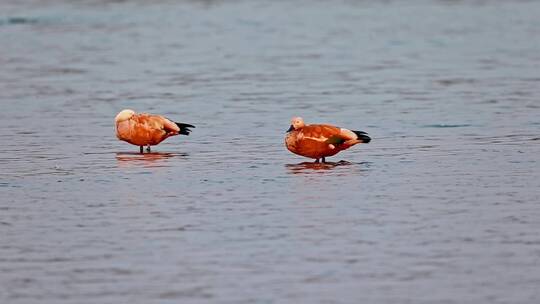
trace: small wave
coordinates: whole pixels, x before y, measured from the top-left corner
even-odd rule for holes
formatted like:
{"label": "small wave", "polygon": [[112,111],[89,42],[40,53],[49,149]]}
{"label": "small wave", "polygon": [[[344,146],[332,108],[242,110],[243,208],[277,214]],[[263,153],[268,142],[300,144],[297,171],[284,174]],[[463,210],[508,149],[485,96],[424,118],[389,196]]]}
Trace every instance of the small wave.
{"label": "small wave", "polygon": [[34,24],[39,23],[39,19],[35,18],[16,16],[12,17],[8,17],[4,19],[0,19],[0,25],[13,25],[30,24]]}
{"label": "small wave", "polygon": [[473,126],[470,124],[428,124],[421,127],[428,128],[453,128],[468,127]]}
{"label": "small wave", "polygon": [[444,79],[436,80],[436,83],[443,86],[448,86],[464,84],[472,84],[476,82],[476,80],[471,78],[453,78],[451,79]]}

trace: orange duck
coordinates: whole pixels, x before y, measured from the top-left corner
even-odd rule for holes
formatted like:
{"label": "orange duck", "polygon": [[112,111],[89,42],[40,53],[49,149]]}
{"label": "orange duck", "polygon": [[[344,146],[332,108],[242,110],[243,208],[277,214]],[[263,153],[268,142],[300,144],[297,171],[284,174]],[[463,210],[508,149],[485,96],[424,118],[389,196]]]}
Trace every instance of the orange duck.
{"label": "orange duck", "polygon": [[147,145],[147,152],[150,152],[150,146],[158,144],[169,137],[181,134],[184,135],[188,135],[192,131],[188,128],[194,128],[194,126],[189,124],[174,122],[160,115],[156,115],[144,113],[137,114],[132,110],[127,109],[122,111],[115,117],[116,134],[119,139],[140,147],[140,153],[143,153],[143,147]]}
{"label": "orange duck", "polygon": [[372,140],[364,131],[354,131],[330,125],[318,124],[306,125],[301,117],[296,117],[291,120],[291,125],[287,132],[285,142],[287,149],[293,153],[306,157],[316,159],[315,162],[318,163],[320,158],[325,163],[325,157],[333,156],[339,152],[359,143],[368,143]]}

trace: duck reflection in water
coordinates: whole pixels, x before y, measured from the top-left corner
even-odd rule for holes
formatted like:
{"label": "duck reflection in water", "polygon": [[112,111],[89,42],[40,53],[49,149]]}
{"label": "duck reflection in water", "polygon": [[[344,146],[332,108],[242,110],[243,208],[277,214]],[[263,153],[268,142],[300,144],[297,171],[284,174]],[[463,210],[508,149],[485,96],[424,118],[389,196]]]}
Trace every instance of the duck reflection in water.
{"label": "duck reflection in water", "polygon": [[289,173],[296,174],[302,174],[321,173],[324,171],[330,171],[336,169],[340,167],[357,165],[357,164],[341,160],[342,161],[334,162],[317,163],[311,162],[304,162],[296,164],[286,164],[285,166],[289,171]]}
{"label": "duck reflection in water", "polygon": [[121,152],[116,153],[116,158],[118,162],[118,167],[141,167],[139,166],[148,167],[165,167],[167,162],[173,158],[185,158],[190,155],[186,153],[182,153],[152,152],[144,154],[137,153]]}

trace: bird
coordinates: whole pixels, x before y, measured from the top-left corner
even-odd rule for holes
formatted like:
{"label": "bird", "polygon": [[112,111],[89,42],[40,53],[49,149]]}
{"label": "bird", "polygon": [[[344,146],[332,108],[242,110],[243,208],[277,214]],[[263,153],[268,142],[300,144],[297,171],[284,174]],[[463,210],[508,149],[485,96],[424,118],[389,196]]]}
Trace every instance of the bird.
{"label": "bird", "polygon": [[316,124],[306,125],[301,117],[292,117],[290,128],[286,131],[285,144],[288,150],[295,154],[310,158],[315,159],[315,163],[319,163],[319,158],[324,163],[326,162],[325,157],[332,156],[357,144],[362,143],[369,143],[371,139],[366,132],[350,130],[326,124]]}
{"label": "bird", "polygon": [[130,109],[124,109],[117,114],[115,118],[116,135],[118,139],[140,147],[140,153],[143,153],[143,146],[147,147],[147,152],[151,152],[150,146],[158,144],[169,137],[179,135],[189,135],[191,131],[189,128],[196,128],[192,124],[174,122],[160,115],[144,113],[137,113]]}

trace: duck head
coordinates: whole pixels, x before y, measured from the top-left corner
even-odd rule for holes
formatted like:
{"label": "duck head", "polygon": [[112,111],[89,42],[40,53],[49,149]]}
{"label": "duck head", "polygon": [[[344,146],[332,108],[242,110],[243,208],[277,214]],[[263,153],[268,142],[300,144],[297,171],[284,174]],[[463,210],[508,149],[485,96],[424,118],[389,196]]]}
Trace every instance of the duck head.
{"label": "duck head", "polygon": [[288,128],[287,133],[293,131],[293,130],[297,130],[303,128],[305,125],[304,120],[300,117],[293,117],[291,120],[291,124],[289,130]]}
{"label": "duck head", "polygon": [[117,124],[120,122],[125,121],[131,118],[136,113],[132,110],[128,109],[124,109],[120,113],[119,112],[115,118],[115,123]]}

